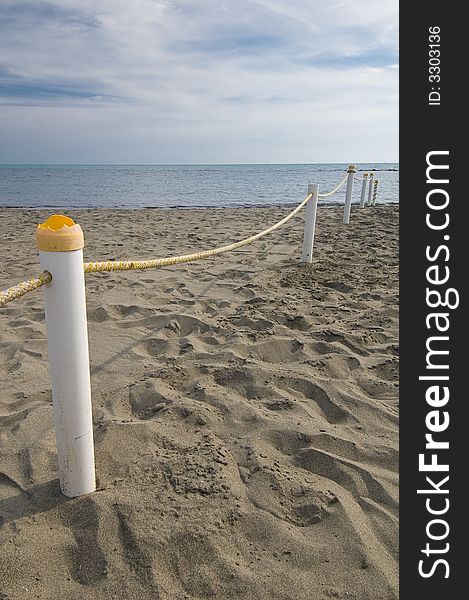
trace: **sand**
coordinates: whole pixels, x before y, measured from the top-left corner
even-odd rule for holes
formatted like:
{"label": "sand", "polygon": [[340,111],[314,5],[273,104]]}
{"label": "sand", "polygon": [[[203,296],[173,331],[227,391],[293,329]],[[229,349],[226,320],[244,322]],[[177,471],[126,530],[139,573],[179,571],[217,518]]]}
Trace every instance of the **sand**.
{"label": "sand", "polygon": [[[42,297],[40,289],[0,310],[0,599],[128,599],[385,600],[397,598],[398,430],[398,282],[397,275],[398,206],[353,207],[351,225],[342,225],[342,209],[320,207],[313,265],[301,265],[302,216],[255,244],[215,259],[153,271],[86,275],[98,491],[80,499],[66,499],[59,492]],[[68,213],[82,225],[86,236],[85,259],[151,258],[207,248],[240,239],[280,219],[285,208],[205,210],[81,210]],[[4,288],[39,272],[33,229],[49,211],[0,209],[1,283]]]}

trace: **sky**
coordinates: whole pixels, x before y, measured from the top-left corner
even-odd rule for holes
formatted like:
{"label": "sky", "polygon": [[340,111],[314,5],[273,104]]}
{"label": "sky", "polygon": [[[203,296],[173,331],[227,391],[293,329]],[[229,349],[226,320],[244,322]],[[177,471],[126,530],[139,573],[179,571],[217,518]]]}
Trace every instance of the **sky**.
{"label": "sky", "polygon": [[393,162],[398,160],[398,0],[228,0],[54,0],[44,1],[0,0],[0,163],[258,163]]}

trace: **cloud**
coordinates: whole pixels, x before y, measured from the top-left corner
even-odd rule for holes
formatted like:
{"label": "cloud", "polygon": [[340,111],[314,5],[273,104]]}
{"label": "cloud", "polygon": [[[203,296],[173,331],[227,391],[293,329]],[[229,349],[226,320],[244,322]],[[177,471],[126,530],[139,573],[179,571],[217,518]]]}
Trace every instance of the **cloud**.
{"label": "cloud", "polygon": [[4,0],[0,16],[0,138],[0,162],[306,162],[396,159],[397,153],[397,3],[393,1],[326,2],[322,0],[211,0],[58,0],[27,2]]}

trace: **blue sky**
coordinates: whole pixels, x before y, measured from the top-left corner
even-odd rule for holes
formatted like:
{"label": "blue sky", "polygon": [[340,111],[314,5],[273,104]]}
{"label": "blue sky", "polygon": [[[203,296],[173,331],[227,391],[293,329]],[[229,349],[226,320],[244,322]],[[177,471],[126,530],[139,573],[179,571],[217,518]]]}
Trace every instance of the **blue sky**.
{"label": "blue sky", "polygon": [[373,162],[398,161],[398,1],[258,0],[63,0],[40,1],[0,0],[0,162],[122,163]]}

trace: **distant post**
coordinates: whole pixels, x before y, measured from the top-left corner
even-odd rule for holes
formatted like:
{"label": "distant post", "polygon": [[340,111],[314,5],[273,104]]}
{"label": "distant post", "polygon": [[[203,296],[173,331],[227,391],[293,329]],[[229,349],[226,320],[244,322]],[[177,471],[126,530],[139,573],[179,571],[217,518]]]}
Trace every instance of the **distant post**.
{"label": "distant post", "polygon": [[368,173],[364,173],[363,176],[361,192],[360,203],[360,208],[364,208],[365,204],[365,200],[366,190],[368,178]]}
{"label": "distant post", "polygon": [[370,206],[372,201],[373,186],[374,180],[374,174],[372,171],[370,174],[369,184],[368,197],[367,202],[367,206]]}
{"label": "distant post", "polygon": [[376,204],[377,197],[378,193],[379,180],[375,178],[374,183],[374,187],[373,194],[372,205],[375,206]]}
{"label": "distant post", "polygon": [[349,224],[350,218],[351,206],[353,189],[354,177],[356,173],[356,165],[348,165],[348,175],[347,182],[345,203],[343,220],[344,224]]}
{"label": "distant post", "polygon": [[308,195],[312,194],[311,199],[306,203],[304,236],[302,254],[302,262],[309,263],[313,262],[312,261],[314,240],[318,200],[319,188],[319,184],[310,184],[308,187]]}

